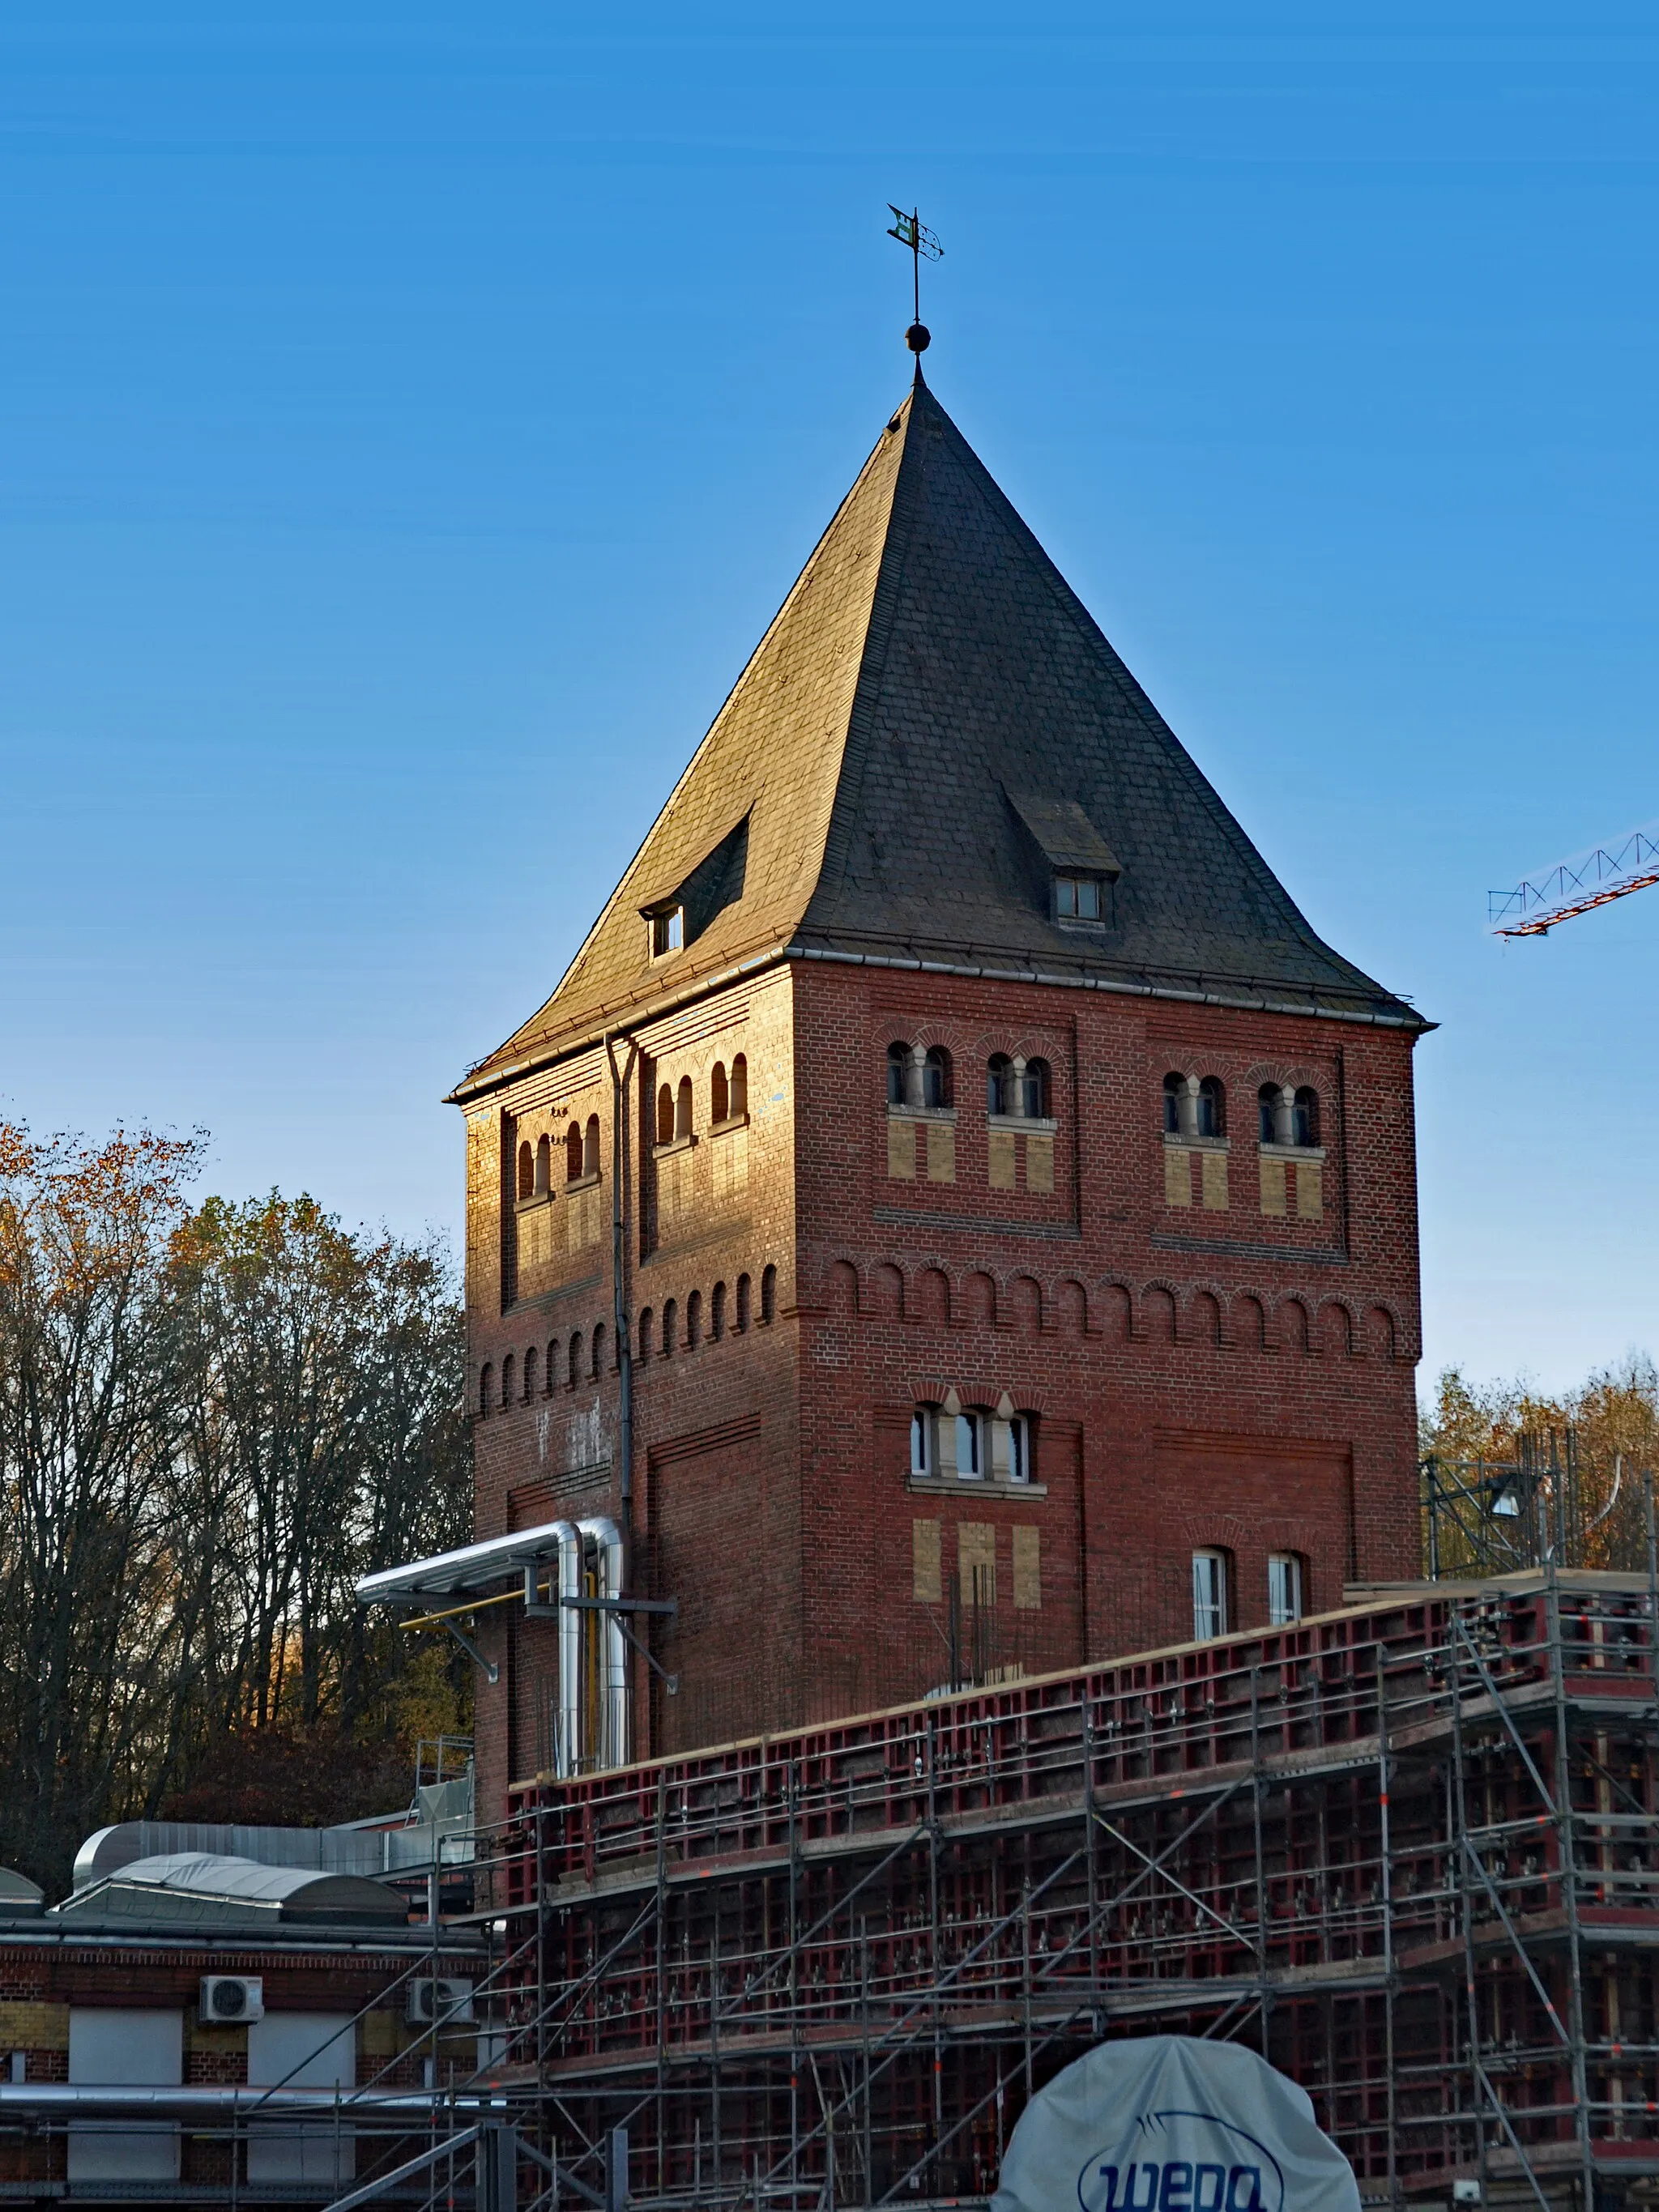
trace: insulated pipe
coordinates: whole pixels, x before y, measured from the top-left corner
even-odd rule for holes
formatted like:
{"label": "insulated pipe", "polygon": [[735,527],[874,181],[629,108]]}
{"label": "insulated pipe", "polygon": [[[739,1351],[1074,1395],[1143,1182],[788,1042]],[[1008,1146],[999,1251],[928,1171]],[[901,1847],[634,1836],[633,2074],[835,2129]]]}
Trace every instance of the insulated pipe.
{"label": "insulated pipe", "polygon": [[[562,1519],[549,1525],[545,1532],[556,1547],[554,1601],[556,1611],[559,1681],[558,1739],[554,1747],[553,1768],[559,1778],[568,1778],[578,1771],[579,1680],[580,1657],[580,1616],[566,1601],[580,1595],[582,1538],[575,1524]],[[526,1569],[526,1608],[538,1603],[538,1566],[533,1564]]]}
{"label": "insulated pipe", "polygon": [[[88,2115],[188,2117],[216,2112],[258,2112],[273,2116],[340,2112],[344,2116],[370,2117],[385,2113],[407,2114],[410,2119],[450,2110],[451,2093],[446,2089],[379,2093],[339,2088],[261,2088],[241,2085],[190,2085],[169,2087],[0,2083],[0,2118],[32,2112],[45,2117]],[[462,2094],[453,2100],[457,2112],[501,2110],[500,2100],[483,2094]]]}
{"label": "insulated pipe", "polygon": [[580,1771],[580,1681],[582,1614],[568,1601],[581,1595],[583,1537],[576,1525],[562,1520],[558,1524],[557,1583],[559,1603],[558,1634],[560,1738],[556,1768],[561,1778],[570,1778]]}
{"label": "insulated pipe", "polygon": [[[606,1610],[599,1616],[604,1621],[605,1704],[602,1746],[596,1747],[598,1765],[618,1767],[628,1761],[629,1715],[627,1644],[620,1615]],[[599,1595],[615,1601],[623,1595],[624,1553],[622,1533],[616,1521],[605,1516],[582,1520],[578,1525],[584,1536],[592,1536],[599,1550]]]}

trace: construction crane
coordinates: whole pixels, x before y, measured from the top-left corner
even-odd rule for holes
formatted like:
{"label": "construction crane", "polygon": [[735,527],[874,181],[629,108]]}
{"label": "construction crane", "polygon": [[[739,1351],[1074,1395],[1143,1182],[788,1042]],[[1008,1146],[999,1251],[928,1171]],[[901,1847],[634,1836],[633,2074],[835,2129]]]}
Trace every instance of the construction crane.
{"label": "construction crane", "polygon": [[1534,878],[1524,879],[1511,891],[1489,893],[1489,926],[1492,934],[1506,938],[1543,936],[1553,927],[1659,881],[1659,822],[1629,832],[1622,839],[1558,865]]}

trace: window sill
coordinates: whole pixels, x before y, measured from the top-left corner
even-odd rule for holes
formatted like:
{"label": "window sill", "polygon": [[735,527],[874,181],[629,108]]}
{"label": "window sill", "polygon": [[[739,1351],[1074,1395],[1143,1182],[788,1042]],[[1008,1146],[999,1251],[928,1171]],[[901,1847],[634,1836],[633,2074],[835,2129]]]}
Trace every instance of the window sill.
{"label": "window sill", "polygon": [[1260,1156],[1291,1161],[1323,1162],[1327,1155],[1324,1146],[1304,1147],[1261,1143],[1258,1146]]}
{"label": "window sill", "polygon": [[1165,1150],[1205,1151],[1224,1153],[1231,1150],[1231,1139],[1224,1137],[1218,1138],[1165,1133],[1162,1135]]}
{"label": "window sill", "polygon": [[576,1194],[598,1186],[602,1179],[602,1172],[597,1170],[567,1182],[563,1188],[567,1194]]}
{"label": "window sill", "polygon": [[1051,916],[1052,925],[1064,933],[1103,937],[1109,925],[1103,920],[1055,915]]}
{"label": "window sill", "polygon": [[520,1214],[530,1212],[538,1207],[552,1203],[556,1194],[553,1190],[550,1189],[532,1194],[530,1197],[519,1198],[515,1201],[515,1212]]}
{"label": "window sill", "polygon": [[730,1116],[712,1125],[708,1132],[711,1138],[723,1135],[746,1127],[749,1122],[749,1116],[745,1111]]}
{"label": "window sill", "polygon": [[1054,1135],[1058,1132],[1058,1122],[1054,1118],[988,1114],[988,1126],[991,1130]]}
{"label": "window sill", "polygon": [[1042,1483],[1006,1481],[973,1476],[922,1476],[912,1474],[907,1477],[907,1489],[913,1493],[941,1496],[988,1496],[1005,1499],[1043,1498],[1048,1495],[1048,1486]]}
{"label": "window sill", "polygon": [[652,1158],[659,1159],[688,1151],[695,1146],[697,1139],[694,1133],[666,1142],[655,1144]]}
{"label": "window sill", "polygon": [[928,1108],[918,1106],[896,1106],[890,1103],[886,1109],[888,1119],[954,1123],[957,1118],[955,1108]]}

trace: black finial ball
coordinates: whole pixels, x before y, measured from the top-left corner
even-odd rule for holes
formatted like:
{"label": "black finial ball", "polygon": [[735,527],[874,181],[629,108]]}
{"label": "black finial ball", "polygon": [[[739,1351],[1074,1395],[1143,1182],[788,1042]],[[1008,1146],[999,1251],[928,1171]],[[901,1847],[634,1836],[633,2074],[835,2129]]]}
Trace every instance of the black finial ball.
{"label": "black finial ball", "polygon": [[918,356],[927,349],[931,342],[931,335],[927,326],[916,321],[908,327],[905,335],[905,342],[908,349]]}

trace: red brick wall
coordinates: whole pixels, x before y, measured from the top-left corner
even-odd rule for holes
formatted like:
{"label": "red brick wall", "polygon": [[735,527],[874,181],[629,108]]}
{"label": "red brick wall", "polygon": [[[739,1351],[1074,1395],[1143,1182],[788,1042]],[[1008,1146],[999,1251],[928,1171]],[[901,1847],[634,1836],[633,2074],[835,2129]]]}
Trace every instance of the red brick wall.
{"label": "red brick wall", "polygon": [[[1233,1556],[1237,1622],[1265,1619],[1269,1550],[1304,1558],[1310,1610],[1340,1603],[1342,1583],[1417,1573],[1413,1384],[1419,1323],[1410,1036],[1354,1024],[821,963],[793,963],[641,1030],[625,1105],[626,1295],[636,1338],[649,1309],[647,1356],[635,1358],[632,1586],[678,1600],[678,1619],[652,1626],[651,1647],[678,1688],[639,1682],[635,1747],[668,1751],[912,1695],[950,1675],[951,1607],[915,1596],[915,1522],[936,1522],[943,1590],[965,1557],[995,1565],[994,1601],[957,1609],[957,1662],[1055,1668],[1190,1634],[1190,1552],[1213,1544]],[[468,1273],[472,1393],[489,1364],[493,1401],[477,1425],[478,1532],[621,1509],[608,1219],[613,1191],[610,1078],[593,1054],[484,1101],[471,1121]],[[605,1237],[598,1249],[543,1237],[533,1296],[524,1296],[501,1146],[568,1111],[602,1115]],[[945,1495],[908,1488],[909,1409],[953,1388],[968,1405],[1009,1400],[1034,1419],[1036,1485],[1025,1494],[963,1483]],[[479,1619],[503,1680],[478,1698],[482,1804],[546,1762],[554,1630],[504,1607]],[[944,1046],[955,1066],[954,1180],[890,1177],[884,1055],[892,1039]],[[992,1188],[983,1066],[994,1051],[1045,1058],[1052,1069],[1053,1189]],[[1219,1077],[1228,1091],[1227,1205],[1169,1204],[1161,1088],[1167,1069]],[[1323,1153],[1319,1217],[1261,1211],[1255,1098],[1262,1081],[1317,1088]],[[741,1050],[750,1068],[745,1180],[733,1186],[732,1137],[707,1130],[711,1068]],[[693,1079],[698,1141],[684,1156],[656,1154],[652,1094]],[[752,1283],[750,1326],[737,1329],[737,1282]],[[775,1318],[761,1319],[765,1268],[776,1268]],[[497,1402],[507,1353],[520,1378],[510,1408]],[[599,1378],[586,1353],[598,1322],[608,1340]],[[574,1385],[567,1360],[573,1330],[585,1346]],[[538,1375],[527,1402],[520,1382],[532,1346]],[[717,1285],[725,1285],[726,1327],[712,1334]],[[687,1342],[693,1296],[701,1304],[701,1341]]]}

